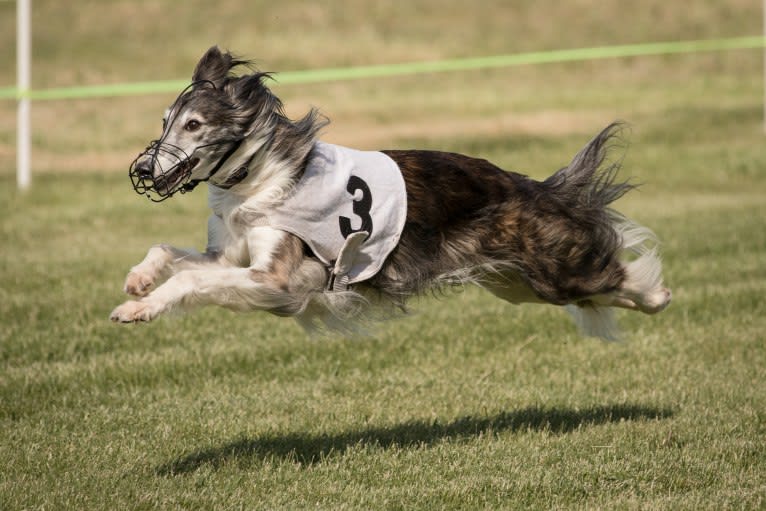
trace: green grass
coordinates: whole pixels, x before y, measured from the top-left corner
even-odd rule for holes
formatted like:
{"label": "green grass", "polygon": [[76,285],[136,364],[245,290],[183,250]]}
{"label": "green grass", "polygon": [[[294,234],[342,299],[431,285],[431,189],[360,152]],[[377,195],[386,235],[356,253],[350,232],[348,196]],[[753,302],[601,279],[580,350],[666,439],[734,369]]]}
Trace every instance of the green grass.
{"label": "green grass", "polygon": [[[654,229],[662,240],[667,281],[674,291],[674,304],[659,316],[619,315],[627,340],[616,345],[580,337],[562,309],[543,306],[509,306],[474,288],[442,299],[419,299],[410,318],[384,324],[374,339],[310,339],[291,321],[259,313],[240,315],[215,309],[136,326],[112,325],[107,314],[124,298],[120,291],[125,272],[156,242],[203,247],[206,210],[203,190],[155,206],[133,194],[126,173],[128,162],[155,134],[167,97],[35,103],[34,187],[24,195],[14,190],[13,104],[0,104],[0,400],[0,509],[554,509],[761,509],[766,507],[766,269],[766,163],[762,111],[762,58],[756,51],[718,54],[633,59],[276,88],[295,115],[314,103],[332,118],[326,139],[360,147],[427,147],[467,152],[541,179],[562,165],[599,129],[616,117],[632,123],[624,173],[645,184],[618,204],[619,209]],[[436,7],[416,1],[404,10],[376,6],[383,27],[374,30],[362,5],[314,7],[264,5],[258,35],[235,29],[230,47],[263,59],[271,69],[399,61],[599,44],[736,35],[760,31],[760,2],[700,2],[690,7],[656,1],[629,7],[624,2],[576,3],[559,8],[537,2],[497,5],[496,16],[453,5],[419,30],[416,14]],[[199,12],[178,8],[177,44],[166,38],[167,6],[160,1],[135,4],[154,13],[139,22],[132,1],[95,4],[85,12],[36,1],[37,23],[55,19],[38,36],[38,85],[177,77],[189,70],[196,55],[217,37],[217,28],[202,27],[199,19],[236,20],[237,2],[223,2],[221,17],[200,1]],[[306,36],[290,47],[271,20],[284,20],[289,37]],[[151,58],[159,41],[177,48],[178,55]],[[65,51],[93,62],[85,67],[61,60]]]}

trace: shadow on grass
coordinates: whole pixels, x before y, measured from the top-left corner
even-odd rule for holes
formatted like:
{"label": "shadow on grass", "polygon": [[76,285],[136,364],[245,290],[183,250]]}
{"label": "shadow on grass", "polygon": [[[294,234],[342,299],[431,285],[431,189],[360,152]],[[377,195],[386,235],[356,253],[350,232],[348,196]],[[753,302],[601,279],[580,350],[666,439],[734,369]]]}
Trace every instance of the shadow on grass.
{"label": "shadow on grass", "polygon": [[340,455],[350,448],[357,446],[370,446],[384,449],[428,446],[443,440],[461,440],[508,431],[548,431],[554,434],[562,434],[586,427],[613,422],[663,419],[674,415],[671,409],[625,404],[618,404],[578,409],[532,407],[485,417],[466,416],[444,424],[437,422],[415,421],[389,426],[356,430],[334,434],[314,434],[292,433],[238,439],[220,446],[200,450],[181,457],[157,468],[156,473],[163,476],[191,473],[202,467],[216,468],[230,462],[240,463],[277,458],[290,460],[302,464],[317,464],[328,458]]}

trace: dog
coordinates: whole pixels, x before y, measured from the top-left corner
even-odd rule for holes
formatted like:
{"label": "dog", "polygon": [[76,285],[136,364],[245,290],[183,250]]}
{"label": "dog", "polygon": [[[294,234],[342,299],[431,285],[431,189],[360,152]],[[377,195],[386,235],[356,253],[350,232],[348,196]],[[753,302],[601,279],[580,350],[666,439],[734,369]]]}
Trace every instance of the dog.
{"label": "dog", "polygon": [[616,307],[655,315],[669,305],[672,293],[664,286],[656,239],[652,232],[608,207],[635,186],[615,178],[621,162],[610,160],[609,151],[622,132],[622,123],[612,123],[592,139],[568,164],[543,181],[501,169],[485,160],[454,153],[423,150],[356,151],[317,140],[327,121],[314,107],[299,121],[287,118],[281,102],[266,85],[272,74],[257,71],[251,63],[213,46],[198,61],[190,84],[164,114],[162,134],[130,164],[129,174],[135,190],[158,202],[208,183],[208,244],[204,253],[157,244],[127,275],[123,291],[136,298],[119,305],[110,315],[112,321],[126,323],[150,321],[167,312],[216,305],[237,311],[265,310],[277,315],[293,317],[310,330],[354,331],[355,325],[403,310],[411,297],[471,283],[510,303],[544,303],[568,307],[585,334],[614,340],[618,334],[612,311]]}

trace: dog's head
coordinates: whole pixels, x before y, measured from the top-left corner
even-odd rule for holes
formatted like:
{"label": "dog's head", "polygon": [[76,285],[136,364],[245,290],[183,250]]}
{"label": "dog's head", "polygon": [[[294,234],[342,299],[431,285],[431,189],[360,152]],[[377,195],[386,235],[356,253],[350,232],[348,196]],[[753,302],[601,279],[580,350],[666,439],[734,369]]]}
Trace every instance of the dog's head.
{"label": "dog's head", "polygon": [[210,180],[216,184],[225,185],[240,169],[237,165],[227,164],[246,138],[259,130],[266,132],[271,128],[274,116],[282,114],[282,104],[263,83],[270,74],[258,72],[242,76],[233,76],[232,69],[238,66],[251,66],[248,61],[238,60],[229,53],[224,53],[212,46],[202,57],[195,68],[191,83],[167,110],[164,116],[161,136],[152,142],[134,161],[130,167],[129,174],[135,190],[140,194],[146,194],[152,201],[161,201],[180,191],[190,191],[198,182]]}

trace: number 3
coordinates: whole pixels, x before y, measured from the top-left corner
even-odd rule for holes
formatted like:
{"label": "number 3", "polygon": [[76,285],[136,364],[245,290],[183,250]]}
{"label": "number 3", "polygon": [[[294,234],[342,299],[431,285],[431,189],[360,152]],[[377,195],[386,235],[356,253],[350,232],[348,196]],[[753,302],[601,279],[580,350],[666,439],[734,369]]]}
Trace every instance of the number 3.
{"label": "number 3", "polygon": [[373,228],[373,222],[370,213],[372,205],[372,197],[371,192],[366,182],[361,178],[352,175],[349,179],[347,186],[347,190],[352,196],[356,194],[357,190],[361,190],[362,194],[361,199],[353,201],[353,213],[361,219],[361,227],[358,229],[352,229],[350,219],[344,216],[339,217],[339,225],[341,233],[345,239],[351,234],[356,232],[365,231],[368,233],[368,237],[372,234]]}

